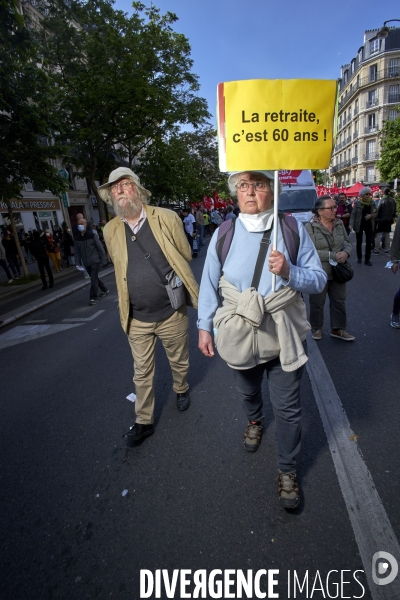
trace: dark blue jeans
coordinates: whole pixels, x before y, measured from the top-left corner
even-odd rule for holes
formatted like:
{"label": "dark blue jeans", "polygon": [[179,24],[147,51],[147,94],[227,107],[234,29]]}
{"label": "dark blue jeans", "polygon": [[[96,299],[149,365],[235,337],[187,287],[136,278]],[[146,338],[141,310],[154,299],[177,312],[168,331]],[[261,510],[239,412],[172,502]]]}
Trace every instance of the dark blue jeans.
{"label": "dark blue jeans", "polygon": [[[261,389],[264,372],[267,376],[271,401],[275,417],[278,464],[278,468],[283,472],[288,472],[296,470],[296,458],[299,453],[301,445],[301,419],[300,386],[304,366],[292,372],[283,371],[279,358],[249,369],[243,370],[232,369],[236,385],[242,400],[244,410],[249,421],[260,421],[263,417],[262,413],[263,401]],[[306,350],[306,342],[302,343]]]}
{"label": "dark blue jeans", "polygon": [[98,287],[100,287],[100,290],[104,292],[108,290],[106,287],[98,276],[100,264],[98,263],[90,266],[84,265],[87,271],[91,278],[90,299],[97,299]]}

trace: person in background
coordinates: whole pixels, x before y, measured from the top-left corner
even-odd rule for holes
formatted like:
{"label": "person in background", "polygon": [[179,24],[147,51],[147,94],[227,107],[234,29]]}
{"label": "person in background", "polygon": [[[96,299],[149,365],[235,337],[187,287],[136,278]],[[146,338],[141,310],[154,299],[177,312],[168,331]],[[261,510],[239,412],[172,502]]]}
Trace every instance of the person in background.
{"label": "person in background", "polygon": [[[42,290],[46,290],[47,287],[52,288],[54,284],[54,280],[49,261],[49,257],[46,248],[43,233],[36,230],[34,230],[32,234],[32,238],[29,244],[29,249],[31,253],[35,258],[37,262],[41,279],[43,285]],[[49,286],[47,283],[45,272],[46,271],[48,276],[49,282]]]}
{"label": "person in background", "polygon": [[6,257],[6,252],[0,240],[0,265],[4,270],[6,274],[8,281],[9,284],[13,282],[13,279],[11,273],[8,268],[7,266]]}
{"label": "person in background", "polygon": [[324,304],[328,293],[330,304],[330,336],[345,341],[354,341],[356,337],[346,331],[347,324],[346,303],[346,283],[339,283],[333,279],[330,262],[332,260],[341,263],[347,262],[352,250],[352,246],[342,220],[336,217],[337,205],[331,196],[327,195],[319,197],[312,211],[315,215],[305,227],[315,246],[323,268],[327,276],[327,281],[323,290],[317,294],[309,294],[310,312],[310,321],[313,339],[318,340],[322,339],[322,330],[324,319]]}
{"label": "person in background", "polygon": [[193,240],[196,233],[197,224],[195,219],[192,213],[187,210],[189,209],[185,208],[183,210],[183,222],[185,233],[191,248],[193,258],[197,257],[197,252],[193,252]]}
{"label": "person in background", "polygon": [[196,224],[198,239],[198,244],[199,250],[203,245],[204,247],[203,240],[205,224],[204,215],[204,211],[203,207],[199,206],[195,213]]}
{"label": "person in background", "polygon": [[106,265],[106,256],[102,245],[97,234],[87,228],[87,223],[85,219],[81,218],[77,224],[79,235],[75,237],[74,246],[75,260],[77,266],[84,265],[91,279],[90,298],[89,305],[95,305],[98,301],[98,288],[100,288],[100,299],[110,292],[98,276],[100,264]]}
{"label": "person in background", "polygon": [[225,218],[225,220],[236,219],[236,217],[233,212],[233,208],[232,206],[228,206],[227,208],[227,212]]}
{"label": "person in background", "polygon": [[52,262],[56,272],[62,272],[61,261],[61,255],[60,248],[54,238],[49,229],[46,229],[45,232],[44,240],[45,245],[48,255]]}
{"label": "person in background", "polygon": [[346,193],[342,192],[338,194],[337,212],[336,216],[341,219],[345,228],[347,234],[351,233],[350,232],[349,222],[351,216],[352,208],[351,204],[347,202],[347,198]]}
{"label": "person in background", "polygon": [[16,243],[9,230],[5,230],[3,235],[2,242],[5,252],[7,261],[15,279],[21,278],[20,264],[18,258],[18,252],[17,248]]}
{"label": "person in background", "polygon": [[355,201],[349,224],[350,228],[356,232],[357,263],[362,264],[362,249],[363,235],[365,232],[365,265],[372,266],[372,262],[370,261],[374,232],[374,219],[377,213],[374,203],[372,201],[371,188],[365,187],[360,190],[359,199]]}
{"label": "person in background", "polygon": [[[391,267],[393,273],[395,274],[399,271],[400,249],[400,217],[397,222],[393,237],[392,243],[390,249],[390,253],[391,259],[393,263]],[[400,287],[395,296],[393,302],[393,306],[392,313],[390,319],[390,323],[393,328],[400,329]]]}
{"label": "person in background", "polygon": [[74,247],[74,241],[72,236],[68,228],[67,223],[63,227],[63,232],[62,241],[65,254],[66,258],[68,262],[68,266],[75,266]]}
{"label": "person in background", "polygon": [[204,237],[209,236],[211,236],[210,227],[210,217],[208,212],[207,209],[204,213]]}
{"label": "person in background", "polygon": [[382,244],[382,249],[385,249],[385,253],[389,253],[390,243],[390,234],[392,225],[396,216],[396,209],[397,211],[396,203],[391,194],[390,188],[384,188],[383,196],[379,203],[377,214],[375,221],[375,232],[376,230],[375,246],[373,252],[374,254],[378,255],[380,247],[381,237],[383,237]]}

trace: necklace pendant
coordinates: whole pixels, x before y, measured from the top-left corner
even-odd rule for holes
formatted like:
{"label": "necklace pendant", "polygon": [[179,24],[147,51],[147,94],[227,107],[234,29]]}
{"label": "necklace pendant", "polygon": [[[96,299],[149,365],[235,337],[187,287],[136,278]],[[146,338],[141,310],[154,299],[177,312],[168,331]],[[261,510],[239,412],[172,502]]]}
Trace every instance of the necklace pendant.
{"label": "necklace pendant", "polygon": [[136,240],[136,236],[134,235],[132,235],[131,240],[133,242],[137,241]]}

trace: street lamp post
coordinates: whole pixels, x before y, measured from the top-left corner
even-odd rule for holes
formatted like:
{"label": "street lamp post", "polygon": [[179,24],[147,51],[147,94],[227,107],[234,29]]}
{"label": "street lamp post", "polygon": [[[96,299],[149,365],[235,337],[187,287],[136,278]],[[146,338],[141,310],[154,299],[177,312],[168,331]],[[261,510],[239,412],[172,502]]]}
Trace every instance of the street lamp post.
{"label": "street lamp post", "polygon": [[377,36],[380,39],[384,39],[388,36],[390,32],[390,28],[385,25],[390,22],[396,21],[400,22],[400,19],[391,19],[386,21],[385,21],[382,28],[378,31]]}

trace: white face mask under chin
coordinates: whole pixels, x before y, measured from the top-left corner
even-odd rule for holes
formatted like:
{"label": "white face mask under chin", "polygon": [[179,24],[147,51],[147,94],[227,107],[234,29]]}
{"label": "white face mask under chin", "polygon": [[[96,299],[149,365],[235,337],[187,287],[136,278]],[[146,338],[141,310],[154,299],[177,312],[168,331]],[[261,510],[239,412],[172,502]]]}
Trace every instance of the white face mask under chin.
{"label": "white face mask under chin", "polygon": [[268,210],[254,215],[248,214],[239,213],[239,218],[242,222],[248,232],[261,232],[266,230],[270,228],[272,224],[273,216],[273,208]]}

